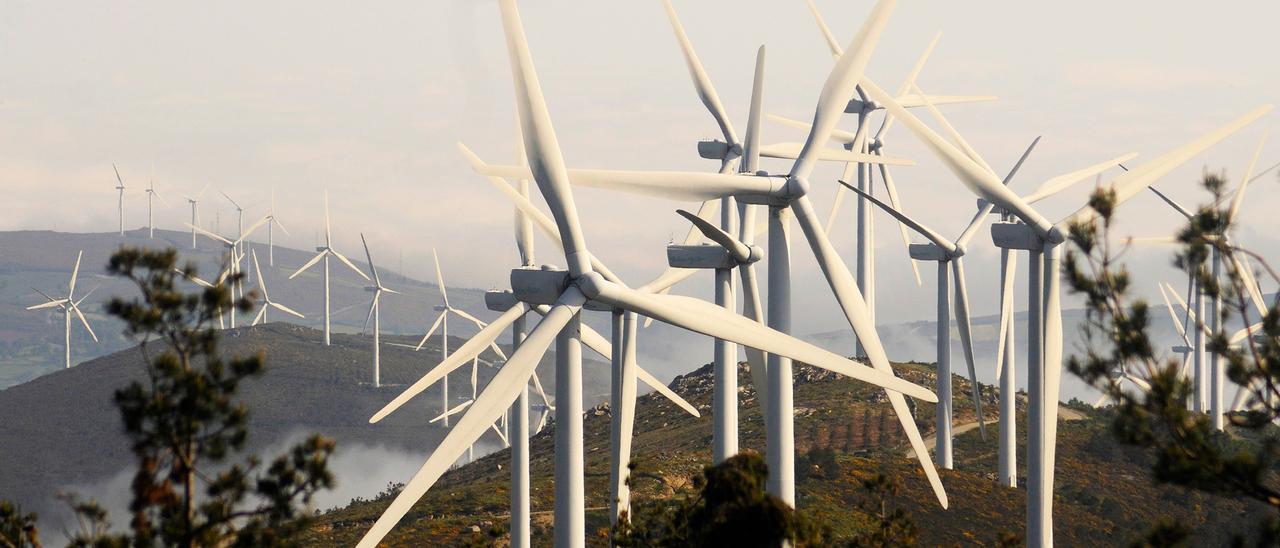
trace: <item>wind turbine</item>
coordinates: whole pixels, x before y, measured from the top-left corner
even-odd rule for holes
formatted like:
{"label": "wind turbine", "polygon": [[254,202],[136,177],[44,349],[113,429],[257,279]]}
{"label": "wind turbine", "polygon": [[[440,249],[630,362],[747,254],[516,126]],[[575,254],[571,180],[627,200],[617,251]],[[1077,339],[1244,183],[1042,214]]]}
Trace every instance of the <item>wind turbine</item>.
{"label": "wind turbine", "polygon": [[[442,328],[441,353],[441,361],[447,360],[449,356],[448,325],[448,315],[452,313],[460,318],[473,323],[479,328],[483,328],[486,324],[463,310],[452,307],[448,300],[446,288],[436,251],[433,247],[433,258],[436,270],[437,282],[440,289],[443,304],[434,306],[435,310],[441,312],[415,348],[419,351],[438,328]],[[447,428],[450,424],[449,417],[465,408],[451,408],[449,404],[447,374],[442,385],[442,417]],[[491,344],[490,348],[503,359],[507,357],[496,344]]]}
{"label": "wind turbine", "polygon": [[[864,342],[871,364],[877,372],[892,374],[892,368],[856,283],[824,231],[807,196],[808,179],[842,111],[861,76],[874,45],[895,2],[882,0],[832,71],[819,98],[812,130],[789,174],[781,176],[758,171],[736,175],[683,172],[567,169],[568,180],[576,185],[620,190],[683,201],[703,201],[732,195],[738,202],[770,205],[768,251],[770,280],[768,321],[771,328],[784,333],[790,330],[790,252],[788,231],[791,218],[794,213],[841,308],[859,340]],[[768,356],[768,435],[769,491],[789,504],[794,502],[794,453],[791,363],[787,356]],[[946,494],[903,395],[890,389],[887,395],[941,505],[946,506]],[[531,170],[517,166],[489,166],[481,173],[508,178],[527,177]],[[880,162],[876,156],[865,155],[867,162]]]}
{"label": "wind turbine", "polygon": [[153,198],[158,198],[167,205],[167,201],[157,193],[154,187],[154,180],[152,180],[146,190],[147,195],[148,217],[148,228],[149,238],[154,238]]}
{"label": "wind turbine", "polygon": [[324,346],[329,346],[331,342],[330,285],[330,257],[334,257],[347,266],[357,274],[369,282],[370,278],[345,256],[332,247],[331,228],[328,194],[326,190],[324,194],[324,202],[325,240],[324,245],[316,247],[317,254],[289,277],[290,281],[318,262],[323,261],[324,309]]}
{"label": "wind turbine", "polygon": [[[629,508],[629,489],[628,485],[631,435],[633,430],[636,381],[643,382],[694,417],[700,417],[698,410],[635,362],[638,315],[629,312],[609,310],[612,314],[612,344],[588,326],[582,325],[582,343],[611,362],[613,373],[611,380],[612,421],[611,430],[610,485],[611,518],[616,522]],[[514,203],[517,210],[517,241],[524,266],[535,269],[533,258],[532,226],[536,224],[552,242],[563,246],[560,234],[553,221],[528,201],[527,180],[520,180],[522,187],[518,193],[499,177],[487,176],[488,180]],[[670,267],[637,291],[661,294],[696,270]],[[486,294],[486,304],[494,311],[507,311],[516,301],[516,294],[508,292],[490,292]],[[758,350],[748,349],[748,356],[752,363],[753,379],[763,374],[763,358]],[[489,167],[468,148],[460,143],[459,148],[477,171],[483,171]],[[748,290],[743,293],[748,308],[754,306],[758,309],[758,291]],[[592,266],[608,278],[614,277],[601,261],[592,257]],[[534,311],[544,316],[550,312],[550,306],[526,302]],[[754,289],[754,276],[743,279],[752,281],[743,286]],[[547,402],[535,375],[534,384]],[[704,202],[703,211],[715,210],[704,205],[711,202]],[[545,423],[546,407],[539,424]],[[764,387],[763,380],[756,380],[757,386]],[[754,272],[749,264],[743,272]]]}
{"label": "wind turbine", "polygon": [[[568,265],[568,271],[518,269],[512,272],[512,290],[529,295],[528,301],[547,301],[552,308],[516,351],[365,536],[358,545],[372,548],[489,425],[499,417],[522,390],[543,352],[557,339],[557,401],[555,508],[557,546],[582,546],[585,540],[579,311],[589,302],[637,313],[714,337],[754,346],[775,356],[797,359],[928,401],[937,400],[931,392],[887,373],[862,365],[703,301],[685,297],[643,293],[609,280],[592,267],[569,184],[569,179],[533,65],[514,0],[500,1],[516,87],[517,104],[530,166],[536,181],[557,222]],[[487,337],[495,337],[524,310],[519,304],[487,326],[468,343],[484,344]],[[384,413],[417,394],[423,378],[370,420],[380,420]],[[874,28],[866,34],[877,34],[887,14],[878,11]]]}
{"label": "wind turbine", "polygon": [[268,248],[269,266],[274,267],[274,248],[273,229],[276,225],[283,230],[286,235],[290,235],[287,229],[278,219],[275,209],[275,191],[273,187],[271,191],[270,204],[270,209],[268,215]]}
{"label": "wind turbine", "polygon": [[113,170],[117,178],[118,183],[116,187],[115,187],[118,192],[119,235],[123,237],[124,235],[124,219],[123,196],[125,186],[121,177],[115,164],[113,162]]}
{"label": "wind turbine", "polygon": [[256,254],[256,250],[250,250],[257,278],[257,284],[262,293],[261,307],[258,313],[252,321],[251,325],[255,326],[266,322],[268,308],[273,308],[292,315],[301,319],[305,319],[304,315],[284,305],[270,299],[267,289],[265,279],[262,275]]}
{"label": "wind turbine", "polygon": [[190,196],[184,196],[191,207],[191,220],[189,224],[192,228],[191,235],[191,249],[197,249],[196,228],[199,224],[198,207],[200,199],[209,186],[207,183],[194,197]]}
{"label": "wind turbine", "polygon": [[[220,190],[220,192],[233,206],[237,215],[237,238],[243,241],[244,230],[243,219],[244,209],[226,193]],[[245,255],[243,247],[243,242],[238,245],[238,254],[235,259],[238,272],[240,268],[239,262]],[[237,288],[242,292],[243,286]]]}
{"label": "wind turbine", "polygon": [[45,298],[47,302],[27,307],[26,310],[36,310],[57,307],[62,310],[64,319],[64,348],[65,368],[71,368],[71,318],[74,313],[96,343],[98,339],[78,306],[90,295],[87,294],[79,299],[75,299],[74,292],[83,251],[81,250],[78,254],[68,286],[68,293],[66,297],[56,299],[37,289],[32,289]]}
{"label": "wind turbine", "polygon": [[[229,251],[230,262],[227,268],[230,274],[238,274],[240,270],[240,264],[243,254],[238,250],[247,237],[267,222],[265,217],[254,223],[247,231],[241,231],[240,236],[233,240],[194,225],[190,225],[193,230],[226,245]],[[231,291],[233,296],[237,294],[243,295],[242,281],[235,281]],[[238,312],[234,306],[230,311],[230,327],[235,329]],[[224,280],[225,274],[219,278]]]}
{"label": "wind turbine", "polygon": [[[1033,546],[1052,546],[1052,492],[1057,420],[1058,394],[1062,364],[1062,326],[1060,292],[1060,247],[1071,224],[1096,218],[1096,213],[1087,205],[1054,224],[1004,185],[984,163],[970,157],[977,155],[966,145],[964,154],[926,126],[877,86],[864,79],[864,87],[872,99],[885,104],[953,173],[972,193],[1019,219],[1023,223],[994,223],[991,236],[998,247],[1025,250],[1030,254],[1028,306],[1030,390],[1029,433],[1027,542]],[[1199,153],[1258,119],[1272,108],[1266,105],[1115,178],[1108,185],[1115,193],[1118,206]],[[935,109],[934,118],[941,118]]]}
{"label": "wind turbine", "polygon": [[371,317],[373,324],[373,384],[375,388],[380,386],[380,299],[383,293],[398,294],[401,293],[383,285],[374,263],[365,238],[361,232],[361,238],[371,272],[373,276],[373,285],[364,288],[368,291],[373,293],[367,318],[365,324],[366,330]]}

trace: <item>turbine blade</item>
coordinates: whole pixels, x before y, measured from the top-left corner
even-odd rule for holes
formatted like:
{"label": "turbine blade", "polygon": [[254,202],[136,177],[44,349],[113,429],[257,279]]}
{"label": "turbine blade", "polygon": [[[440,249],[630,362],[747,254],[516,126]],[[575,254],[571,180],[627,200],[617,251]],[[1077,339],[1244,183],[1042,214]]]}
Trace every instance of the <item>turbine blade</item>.
{"label": "turbine blade", "polygon": [[74,265],[72,274],[69,282],[68,299],[72,299],[77,281],[78,276],[78,272],[83,254],[83,250],[78,251],[76,262]]}
{"label": "turbine blade", "polygon": [[1004,265],[1003,276],[1003,283],[1001,289],[1001,307],[997,343],[996,370],[996,379],[1001,378],[1005,360],[1006,341],[1009,331],[1009,327],[1014,318],[1014,297],[1013,293],[1015,278],[1017,253],[1010,252]]}
{"label": "turbine blade", "polygon": [[948,143],[868,79],[863,79],[862,87],[872,99],[881,103],[936,155],[970,191],[1016,215],[1033,228],[1044,238],[1052,228],[1050,222],[1023,201],[1000,181],[990,170],[983,167]]}
{"label": "turbine blade", "polygon": [[311,259],[299,268],[292,274],[287,278],[291,280],[293,279],[309,268],[314,265],[322,259],[328,251],[326,250],[318,253]]}
{"label": "turbine blade", "polygon": [[367,332],[368,326],[378,305],[379,292],[375,291],[374,296],[371,300],[366,319],[363,325],[361,333]]}
{"label": "turbine blade", "polygon": [[871,195],[844,181],[837,181],[842,185],[876,205],[902,223],[908,226],[950,254],[956,251],[956,245],[938,233]]}
{"label": "turbine blade", "polygon": [[972,387],[972,394],[982,439],[986,439],[985,421],[983,411],[980,385],[976,375],[976,367],[973,349],[968,295],[962,256],[951,260],[953,277],[955,278],[954,289],[955,308],[954,312]]}
{"label": "turbine blade", "polygon": [[443,278],[438,258],[438,254],[433,246],[432,251],[438,285],[446,308],[451,308],[447,295],[447,290]]}
{"label": "turbine blade", "polygon": [[265,318],[265,315],[268,307],[263,305],[259,310],[252,321],[250,326],[256,326],[261,324]]}
{"label": "turbine blade", "polygon": [[[564,326],[572,319],[586,299],[574,288],[569,288],[561,297],[558,304],[531,332],[504,367],[499,370],[468,411],[453,427],[414,476],[405,485],[401,491],[358,544],[358,548],[374,548],[422,496],[514,401],[534,373],[539,360]],[[515,9],[509,0],[504,0],[504,12]],[[510,309],[523,311],[522,304]]]}
{"label": "turbine blade", "polygon": [[[807,132],[811,131],[812,126],[810,123],[773,114],[765,114],[766,118],[780,124],[803,130]],[[855,141],[857,137],[855,133],[834,128],[828,138],[832,142],[842,145],[846,145]]]}
{"label": "turbine blade", "polygon": [[373,275],[373,279],[375,286],[382,289],[382,284],[375,265],[372,259],[370,251],[363,233],[360,233],[360,235],[368,263],[370,267],[370,270]]}
{"label": "turbine blade", "polygon": [[[1170,172],[1222,140],[1244,128],[1272,110],[1271,105],[1265,105],[1202,135],[1196,139],[1183,145],[1116,177],[1108,185],[1115,193],[1117,206],[1134,196]],[[1083,222],[1094,218],[1096,213],[1086,204],[1081,209],[1059,221],[1059,225],[1066,226],[1075,222]]]}
{"label": "turbine blade", "polygon": [[225,197],[230,203],[232,203],[235,208],[239,210],[242,209],[238,203],[234,201],[231,197],[221,190],[219,193]]}
{"label": "turbine blade", "polygon": [[366,280],[370,280],[370,277],[362,271],[351,261],[341,253],[333,249],[329,249],[328,252],[338,259],[356,273]]}
{"label": "turbine blade", "polygon": [[967,156],[973,160],[989,173],[994,174],[994,170],[990,166],[982,157],[967,141],[950,122],[936,107],[914,82],[912,87],[914,88],[922,99],[926,108],[951,139]]}
{"label": "turbine blade", "polygon": [[[792,202],[792,208],[819,265],[846,318],[856,334],[876,372],[894,378],[893,370],[862,296],[847,267],[819,225],[811,203],[805,195]],[[930,458],[911,411],[903,395],[893,391],[887,391],[886,394],[940,504],[945,509],[948,505],[946,493],[933,462]]]}
{"label": "turbine blade", "polygon": [[807,179],[819,158],[817,153],[825,144],[853,94],[858,83],[863,77],[863,73],[883,29],[896,4],[896,0],[879,0],[845,52],[839,56],[821,92],[815,111],[811,131],[798,158],[792,167],[790,176],[797,179]]}
{"label": "turbine blade", "polygon": [[[907,159],[890,157],[867,153],[855,152],[842,149],[834,149],[822,147],[813,152],[818,160],[851,163],[908,166],[914,166],[915,162]],[[761,157],[784,159],[797,159],[802,152],[804,144],[796,142],[782,142],[760,146],[759,151]]]}
{"label": "turbine blade", "polygon": [[500,0],[500,6],[516,90],[516,101],[527,155],[533,176],[561,232],[561,240],[570,272],[577,277],[590,270],[589,261],[590,254],[586,246],[569,182],[569,178],[528,46],[525,34],[515,0]]}
{"label": "turbine blade", "polygon": [[814,17],[817,24],[828,46],[833,57],[839,58],[843,53],[843,49],[832,33],[830,29],[826,24],[816,6],[812,0],[806,0],[809,8]]}
{"label": "turbine blade", "polygon": [[669,19],[685,60],[696,91],[701,101],[718,124],[727,143],[731,146],[740,144],[738,138],[731,125],[728,117],[712,83],[701,63],[672,5],[670,0],[662,0]]}
{"label": "turbine blade", "polygon": [[265,215],[243,232],[243,235],[238,238],[235,243],[238,244],[247,240],[249,236],[268,222],[270,218]]}
{"label": "turbine blade", "polygon": [[935,402],[938,397],[926,389],[892,375],[852,361],[793,337],[779,332],[705,301],[685,296],[644,294],[629,288],[600,279],[590,280],[599,292],[594,299],[616,307],[653,317],[658,320],[712,337],[758,348],[848,376],[929,402]]}
{"label": "turbine blade", "polygon": [[1264,132],[1255,150],[1249,165],[1245,172],[1245,174],[1236,190],[1232,199],[1231,204],[1226,217],[1228,223],[1232,222],[1236,216],[1243,200],[1244,194],[1251,180],[1259,158],[1267,139],[1268,133]]}
{"label": "turbine blade", "polygon": [[[376,423],[436,382],[461,365],[488,346],[489,342],[495,340],[501,335],[502,331],[528,310],[524,303],[518,303],[493,322],[479,332],[425,375],[371,417],[370,423]],[[506,364],[511,365],[519,353],[518,350]],[[496,383],[497,375],[490,384],[491,386]]]}
{"label": "turbine blade", "polygon": [[[450,309],[454,312],[474,323],[477,327],[482,329],[488,324],[474,317],[460,309]],[[494,341],[489,346],[501,359],[505,360],[509,358]]]}
{"label": "turbine blade", "polygon": [[[900,211],[902,210],[896,187],[889,170],[887,166],[881,165],[879,168],[889,199],[889,203],[893,209]],[[908,248],[911,243],[906,224],[899,222],[898,226],[901,238],[905,248]],[[922,285],[922,281],[917,260],[911,259],[908,254],[909,263],[911,267],[918,287]],[[830,232],[829,224],[826,230],[829,235]]]}
{"label": "turbine blade", "polygon": [[449,310],[443,310],[427,331],[424,336],[415,348],[415,351],[420,350],[430,337],[443,321]]}
{"label": "turbine blade", "polygon": [[232,241],[226,238],[199,227],[191,224],[192,223],[184,223],[184,225],[205,236],[223,243],[229,246],[234,245]]}
{"label": "turbine blade", "polygon": [[95,342],[99,342],[99,340],[85,317],[79,308],[72,303],[67,304],[78,318],[82,324],[89,333]]}
{"label": "turbine blade", "polygon": [[[682,201],[699,202],[730,196],[767,194],[776,190],[781,181],[773,177],[700,172],[578,169],[567,169],[565,182],[578,186],[628,192],[635,194]],[[480,174],[507,179],[514,179],[531,176],[529,167],[485,165],[477,169]]]}
{"label": "turbine blade", "polygon": [[1167,308],[1172,324],[1175,330],[1182,339],[1184,344],[1189,346],[1190,342],[1188,338],[1184,327],[1177,317],[1166,291],[1164,284],[1157,284]]}
{"label": "turbine blade", "polygon": [[744,262],[750,259],[752,249],[711,223],[685,210],[678,209],[677,213],[692,223],[705,237],[723,248],[738,262]]}
{"label": "turbine blade", "polygon": [[[898,89],[896,94],[901,102],[904,94],[908,93],[914,85],[916,80],[941,37],[941,32],[937,32],[920,56],[905,79],[903,83]],[[874,136],[878,140],[884,136],[893,125],[894,119],[891,113],[887,113],[881,127]]]}
{"label": "turbine blade", "polygon": [[[514,190],[501,179],[494,176],[486,176],[487,180],[500,191],[529,219],[535,222],[540,230],[563,251],[563,246],[559,230],[552,220],[534,206],[527,196],[522,195]],[[458,147],[471,163],[475,171],[479,172],[488,166],[468,148],[463,144],[459,142]],[[591,255],[590,259],[593,270],[598,271],[609,280],[621,283],[620,279],[595,257]]]}
{"label": "turbine blade", "polygon": [[743,172],[755,172],[758,168],[760,149],[760,131],[763,96],[763,86],[765,54],[765,46],[761,45],[757,52],[749,114],[745,138],[743,145],[743,159],[741,165]]}
{"label": "turbine blade", "polygon": [[299,318],[305,318],[304,315],[286,306],[279,303],[273,302],[267,303],[272,307],[273,307],[281,311],[292,315]]}
{"label": "turbine blade", "polygon": [[959,104],[981,102],[995,101],[999,97],[988,95],[931,95],[909,94],[899,94],[898,99],[899,103],[906,108],[919,108],[931,103],[936,106],[951,104]]}
{"label": "turbine blade", "polygon": [[472,400],[468,400],[431,419],[428,423],[434,423],[464,410],[475,402]]}
{"label": "turbine blade", "polygon": [[1162,200],[1173,208],[1187,219],[1191,219],[1194,215],[1192,212],[1175,201],[1152,185],[1147,189],[1154,193]]}
{"label": "turbine blade", "polygon": [[1137,153],[1128,153],[1070,173],[1065,174],[1049,179],[1029,195],[1023,197],[1027,203],[1034,203],[1054,195],[1080,182],[1100,174],[1109,169],[1137,157]]}
{"label": "turbine blade", "polygon": [[256,250],[251,250],[251,254],[259,289],[261,289],[263,294],[263,299],[270,303],[267,291],[265,280],[262,275],[256,254]]}
{"label": "turbine blade", "polygon": [[[974,217],[961,235],[957,240],[957,244],[961,246],[967,246],[967,244],[986,220],[987,215],[993,211],[993,205],[989,202],[985,207],[981,209],[978,215]],[[1028,147],[1005,177],[1001,183],[1008,188],[1013,178],[1033,151],[1042,137],[1037,136]]]}
{"label": "turbine blade", "polygon": [[68,299],[54,299],[50,298],[50,301],[43,303],[26,307],[26,310],[36,310],[56,307],[61,306],[70,302]]}

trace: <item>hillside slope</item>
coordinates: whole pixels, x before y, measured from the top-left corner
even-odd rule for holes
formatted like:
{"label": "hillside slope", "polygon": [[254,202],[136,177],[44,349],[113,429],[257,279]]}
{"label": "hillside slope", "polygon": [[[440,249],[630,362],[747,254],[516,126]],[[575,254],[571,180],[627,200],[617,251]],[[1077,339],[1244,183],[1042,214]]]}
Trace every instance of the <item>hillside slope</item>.
{"label": "hillside slope", "polygon": [[[371,337],[337,334],[330,348],[323,347],[319,331],[290,324],[275,323],[226,331],[221,348],[227,356],[263,352],[266,359],[265,375],[242,385],[241,398],[250,410],[250,452],[280,451],[289,438],[314,431],[338,440],[338,455],[369,449],[410,462],[422,460],[444,435],[444,426],[427,422],[441,411],[441,392],[433,387],[376,426],[367,423],[368,418],[438,361],[440,337],[436,336],[419,352],[386,342],[409,343],[408,338],[386,337],[382,351],[382,380],[389,385],[378,388],[371,387]],[[86,490],[93,495],[106,497],[108,488],[127,489],[127,484],[108,483],[133,463],[120,427],[120,414],[111,402],[115,390],[145,375],[141,352],[137,346],[0,391],[0,499],[11,499],[42,513],[61,508],[52,498],[59,489]],[[608,365],[591,359],[584,365],[586,393],[594,404],[608,389]],[[469,366],[450,375],[450,400],[454,406],[470,398]],[[338,480],[346,497],[374,495],[387,479],[368,486],[350,485],[363,479],[347,477],[339,469]],[[547,392],[554,394],[553,354],[548,354],[538,371]],[[490,366],[495,356],[487,352],[479,370],[481,387],[497,370]],[[498,438],[492,434],[483,441],[482,450],[499,448]],[[369,463],[353,463],[352,473],[363,474]],[[463,341],[452,337],[451,346],[455,348]]]}
{"label": "hillside slope", "polygon": [[[798,506],[820,518],[840,541],[869,526],[872,517],[858,505],[868,503],[860,482],[881,469],[902,480],[902,493],[888,502],[891,507],[902,507],[920,528],[920,545],[995,545],[1008,532],[1019,536],[1024,529],[1025,490],[999,487],[994,482],[996,444],[993,427],[985,442],[976,428],[959,436],[956,451],[957,470],[941,472],[950,498],[950,509],[940,508],[917,465],[904,456],[905,441],[881,391],[858,382],[798,366],[795,392]],[[1083,419],[1060,424],[1055,511],[1056,536],[1062,546],[1123,545],[1139,537],[1157,517],[1172,518],[1201,531],[1192,545],[1222,545],[1228,532],[1245,531],[1268,510],[1252,503],[1208,497],[1177,488],[1153,486],[1146,455],[1111,442],[1103,410],[1070,414]],[[408,514],[385,541],[387,546],[458,545],[469,542],[503,544],[508,514],[508,451],[504,450],[448,473]],[[709,413],[697,420],[684,416],[668,403],[645,395],[638,409],[634,445],[635,474],[632,481],[636,501],[655,500],[686,489],[710,458],[711,425]],[[607,546],[608,411],[602,407],[586,413],[586,474],[589,544]],[[307,540],[314,546],[350,546],[365,532],[391,499],[387,496],[371,501],[359,501],[323,516]],[[533,534],[536,546],[551,545],[553,442],[550,428],[532,439]],[[741,445],[744,450],[764,450],[760,409],[744,373],[741,414]],[[676,389],[703,409],[709,409],[711,390],[709,367],[674,382]],[[933,367],[919,364],[898,365],[899,375],[932,385]],[[915,412],[922,430],[932,431],[933,405],[918,405]],[[956,424],[974,421],[967,397],[956,400]],[[956,395],[967,394],[968,383],[956,378]],[[815,448],[831,449],[835,458],[822,458]],[[984,398],[994,402],[992,387],[984,387]]]}

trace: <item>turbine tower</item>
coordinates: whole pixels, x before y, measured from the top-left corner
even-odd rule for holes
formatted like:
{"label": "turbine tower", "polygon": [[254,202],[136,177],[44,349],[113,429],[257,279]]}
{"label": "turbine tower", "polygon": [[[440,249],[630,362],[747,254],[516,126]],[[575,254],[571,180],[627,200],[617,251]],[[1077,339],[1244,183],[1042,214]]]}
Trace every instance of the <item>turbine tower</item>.
{"label": "turbine tower", "polygon": [[[500,1],[516,87],[517,105],[533,177],[557,222],[569,270],[516,269],[512,274],[512,289],[529,296],[522,301],[542,301],[551,308],[516,351],[360,542],[359,547],[374,547],[422,495],[493,421],[500,417],[527,382],[543,352],[557,340],[557,403],[555,500],[556,546],[583,546],[585,542],[580,341],[579,311],[588,303],[648,316],[712,337],[755,346],[773,355],[796,359],[928,401],[937,401],[931,392],[888,373],[862,365],[708,303],[688,297],[643,293],[608,278],[594,268],[578,219],[566,169],[532,61],[514,0]],[[525,310],[517,305],[482,331],[485,336],[495,336]],[[387,406],[395,406],[419,392],[424,378]],[[866,34],[877,34],[887,14],[878,10],[875,29]],[[469,342],[484,343],[480,333]],[[725,175],[733,179],[758,179]],[[381,420],[382,411],[370,420]]]}
{"label": "turbine tower", "polygon": [[330,291],[330,257],[334,257],[344,264],[367,281],[371,279],[346,257],[332,247],[332,240],[328,193],[324,192],[324,206],[325,238],[324,245],[316,247],[317,254],[289,277],[290,281],[318,262],[323,262],[323,271],[324,343],[328,347],[331,343],[331,314]]}
{"label": "turbine tower", "polygon": [[380,299],[383,293],[400,294],[400,292],[390,289],[382,284],[365,238],[361,232],[361,238],[371,272],[373,276],[373,285],[364,288],[373,294],[364,328],[367,329],[371,318],[373,323],[373,384],[375,388],[380,387]]}
{"label": "turbine tower", "polygon": [[45,303],[29,306],[26,310],[37,310],[57,307],[62,310],[64,321],[64,368],[71,368],[71,342],[70,338],[72,322],[71,318],[74,313],[96,343],[98,339],[86,319],[79,306],[93,291],[77,300],[74,296],[74,291],[76,286],[79,268],[83,252],[81,249],[78,253],[68,285],[68,292],[66,297],[56,299],[37,289],[32,289],[46,299]]}

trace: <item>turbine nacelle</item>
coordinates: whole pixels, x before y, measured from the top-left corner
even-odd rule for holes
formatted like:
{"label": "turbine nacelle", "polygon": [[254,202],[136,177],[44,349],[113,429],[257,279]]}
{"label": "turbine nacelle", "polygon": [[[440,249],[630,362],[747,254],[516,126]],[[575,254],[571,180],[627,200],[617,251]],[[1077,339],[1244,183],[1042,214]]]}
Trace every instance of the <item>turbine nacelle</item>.
{"label": "turbine nacelle", "polygon": [[484,299],[487,308],[492,311],[503,312],[513,307],[519,303],[512,291],[506,290],[492,290],[485,292]]}
{"label": "turbine nacelle", "polygon": [[1046,242],[1039,235],[1034,228],[1022,223],[1006,222],[997,222],[991,224],[991,233],[994,245],[1003,249],[1028,250],[1043,250]]}
{"label": "turbine nacelle", "polygon": [[705,159],[719,160],[722,161],[735,159],[742,156],[743,152],[743,147],[739,144],[732,144],[719,140],[711,139],[698,141],[697,148],[699,156]]}
{"label": "turbine nacelle", "polygon": [[569,287],[571,280],[569,272],[549,265],[545,265],[540,268],[518,268],[512,270],[510,279],[513,297],[518,301],[536,305],[552,305],[556,304],[561,294]]}
{"label": "turbine nacelle", "polygon": [[871,100],[866,100],[866,101],[856,98],[849,101],[844,111],[846,113],[854,114],[879,110],[884,108],[882,104],[877,101]]}

